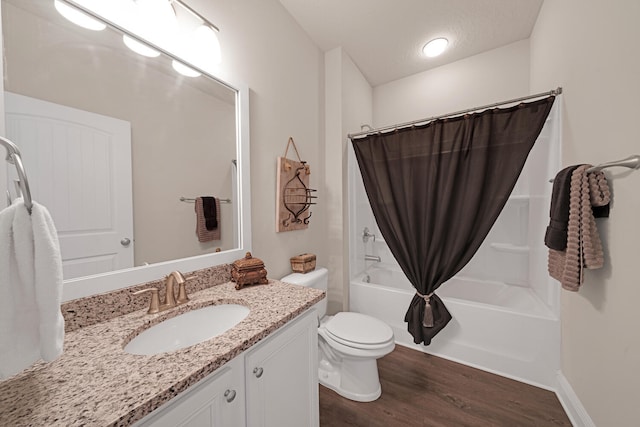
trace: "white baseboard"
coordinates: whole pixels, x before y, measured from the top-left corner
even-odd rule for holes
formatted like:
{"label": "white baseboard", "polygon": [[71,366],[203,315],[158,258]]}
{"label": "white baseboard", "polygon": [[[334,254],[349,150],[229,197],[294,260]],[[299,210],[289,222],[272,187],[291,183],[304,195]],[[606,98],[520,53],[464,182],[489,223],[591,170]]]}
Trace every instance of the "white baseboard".
{"label": "white baseboard", "polygon": [[595,423],[592,420],[568,381],[561,371],[558,371],[557,376],[557,388],[556,393],[559,400],[574,427],[596,427]]}

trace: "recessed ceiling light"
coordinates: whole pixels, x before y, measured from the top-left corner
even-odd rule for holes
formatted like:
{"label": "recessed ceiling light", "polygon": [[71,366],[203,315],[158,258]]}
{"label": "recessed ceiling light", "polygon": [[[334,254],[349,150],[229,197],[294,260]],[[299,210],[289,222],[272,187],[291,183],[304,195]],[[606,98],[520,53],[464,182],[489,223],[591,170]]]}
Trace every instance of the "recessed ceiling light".
{"label": "recessed ceiling light", "polygon": [[432,40],[425,44],[422,50],[425,56],[430,57],[436,57],[444,52],[448,44],[448,40],[445,38],[437,38]]}

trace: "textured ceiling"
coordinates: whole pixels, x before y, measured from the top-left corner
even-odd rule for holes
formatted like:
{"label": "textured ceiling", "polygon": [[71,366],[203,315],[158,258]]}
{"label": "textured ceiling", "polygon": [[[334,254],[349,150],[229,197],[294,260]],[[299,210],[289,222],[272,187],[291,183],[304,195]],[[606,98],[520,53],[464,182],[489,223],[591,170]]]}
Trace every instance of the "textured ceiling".
{"label": "textured ceiling", "polygon": [[[325,51],[341,46],[353,60],[370,83],[375,86],[439,66],[520,40],[527,39],[530,35],[543,0],[306,0],[280,0],[281,3],[321,49]],[[422,46],[428,41],[437,37],[447,37],[451,45],[444,54],[436,58],[427,58],[421,55]]]}

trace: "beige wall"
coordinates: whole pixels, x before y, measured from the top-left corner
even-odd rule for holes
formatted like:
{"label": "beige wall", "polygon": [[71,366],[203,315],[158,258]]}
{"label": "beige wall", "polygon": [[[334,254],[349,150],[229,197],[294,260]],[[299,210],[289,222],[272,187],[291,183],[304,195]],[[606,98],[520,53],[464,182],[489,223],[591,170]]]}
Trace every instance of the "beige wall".
{"label": "beige wall", "polygon": [[[542,7],[531,40],[531,90],[537,91],[558,85],[563,86],[563,163],[567,165],[579,163],[596,163],[620,159],[632,154],[640,154],[640,138],[637,123],[640,112],[640,56],[637,49],[640,36],[640,2],[619,0],[609,2],[572,0],[554,1],[547,0]],[[637,306],[640,299],[638,271],[640,232],[640,172],[615,168],[608,171],[613,192],[611,218],[599,220],[598,225],[605,248],[605,267],[597,271],[587,271],[583,285],[578,293],[562,291],[562,371],[596,426],[637,426],[640,418],[639,392],[640,382],[640,311]]]}
{"label": "beige wall", "polygon": [[[253,254],[263,259],[270,277],[279,278],[290,272],[290,257],[305,252],[316,253],[318,265],[327,265],[326,221],[327,195],[323,188],[325,163],[322,141],[324,137],[323,82],[323,55],[277,0],[216,1],[194,0],[190,4],[220,28],[219,38],[222,49],[222,71],[246,83],[250,87],[251,141],[251,187]],[[318,205],[312,209],[313,214],[308,230],[275,233],[276,158],[283,155],[289,135],[294,138],[301,156],[311,165],[310,187],[318,189]]]}

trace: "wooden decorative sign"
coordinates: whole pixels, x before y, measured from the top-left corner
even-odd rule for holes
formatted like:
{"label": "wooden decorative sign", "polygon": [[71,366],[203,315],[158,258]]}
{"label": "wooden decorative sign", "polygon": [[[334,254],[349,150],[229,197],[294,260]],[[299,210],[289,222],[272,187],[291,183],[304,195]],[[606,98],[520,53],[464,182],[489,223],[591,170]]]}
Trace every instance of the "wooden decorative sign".
{"label": "wooden decorative sign", "polygon": [[[312,213],[310,209],[315,203],[316,196],[311,195],[317,190],[309,189],[309,177],[311,173],[309,165],[305,161],[301,160],[296,146],[292,138],[289,138],[285,155],[277,158],[277,189],[276,212],[276,232],[299,230],[308,228],[309,221]],[[291,144],[293,146],[299,161],[289,159],[286,157],[288,149]]]}

